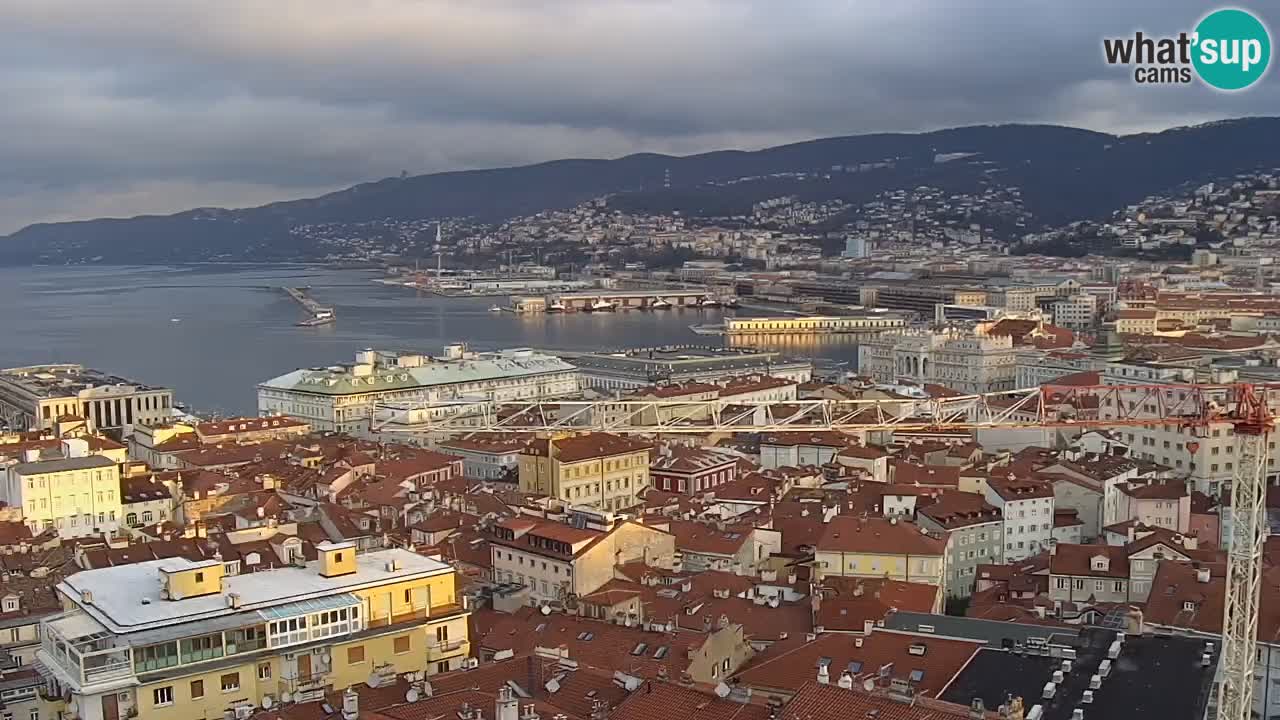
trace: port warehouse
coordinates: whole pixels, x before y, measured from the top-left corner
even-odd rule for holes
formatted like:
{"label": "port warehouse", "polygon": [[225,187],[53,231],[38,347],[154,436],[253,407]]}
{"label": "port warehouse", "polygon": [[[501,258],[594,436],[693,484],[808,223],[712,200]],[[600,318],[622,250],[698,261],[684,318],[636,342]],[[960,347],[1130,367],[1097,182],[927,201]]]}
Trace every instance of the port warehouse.
{"label": "port warehouse", "polygon": [[696,290],[665,290],[647,291],[639,290],[560,293],[541,296],[513,296],[510,301],[512,309],[518,312],[545,312],[548,307],[558,302],[568,311],[586,310],[598,302],[612,303],[620,309],[649,307],[661,300],[675,307],[695,307],[700,305],[709,297],[706,289]]}

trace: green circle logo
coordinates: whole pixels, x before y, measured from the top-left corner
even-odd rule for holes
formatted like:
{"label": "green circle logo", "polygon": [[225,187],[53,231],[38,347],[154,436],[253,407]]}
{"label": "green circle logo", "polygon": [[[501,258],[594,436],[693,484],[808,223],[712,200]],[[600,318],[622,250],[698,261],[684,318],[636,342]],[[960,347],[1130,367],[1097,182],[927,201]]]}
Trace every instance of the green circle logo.
{"label": "green circle logo", "polygon": [[1237,9],[1220,9],[1208,15],[1197,25],[1194,38],[1193,63],[1201,79],[1214,88],[1230,91],[1247,88],[1262,77],[1269,63],[1271,44],[1267,29],[1260,20],[1248,12]]}

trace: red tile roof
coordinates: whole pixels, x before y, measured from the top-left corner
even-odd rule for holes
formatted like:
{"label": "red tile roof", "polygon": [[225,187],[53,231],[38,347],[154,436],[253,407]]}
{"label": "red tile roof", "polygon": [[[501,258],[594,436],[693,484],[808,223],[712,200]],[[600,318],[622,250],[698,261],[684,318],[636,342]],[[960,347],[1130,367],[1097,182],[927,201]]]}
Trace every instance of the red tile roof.
{"label": "red tile roof", "polygon": [[[1100,577],[1122,579],[1129,579],[1129,566],[1128,555],[1124,547],[1104,545],[1091,545],[1059,543],[1051,549],[1050,566],[1050,574],[1078,577]],[[1106,558],[1106,569],[1094,569],[1093,562],[1096,557]]]}
{"label": "red tile roof", "polygon": [[[617,455],[638,452],[651,449],[651,443],[608,433],[590,433],[586,434],[554,440],[555,458],[562,462],[576,462],[590,459],[611,457]],[[546,457],[548,453],[548,445],[551,441],[543,439],[533,441],[524,453]]]}
{"label": "red tile roof", "polygon": [[608,715],[610,720],[768,720],[771,710],[766,706],[745,704],[721,698],[701,690],[663,682],[649,681],[633,693]]}
{"label": "red tile roof", "polygon": [[913,523],[883,518],[865,518],[843,515],[834,518],[827,524],[817,546],[819,551],[872,553],[893,555],[906,554],[910,555],[941,556],[945,549],[945,542],[935,536],[922,532],[921,528]]}
{"label": "red tile roof", "polygon": [[[907,679],[913,670],[923,670],[923,677],[915,685],[918,692],[924,694],[937,694],[958,674],[983,644],[977,641],[941,638],[934,636],[888,631],[877,629],[867,636],[859,637],[838,633],[821,635],[817,639],[751,666],[736,676],[743,685],[795,692],[815,679],[820,658],[828,658],[830,679],[834,683],[850,663],[862,663],[856,680],[859,684],[867,674],[875,675],[882,666],[892,663],[891,678]],[[923,646],[923,654],[912,653],[912,646]]]}
{"label": "red tile roof", "polygon": [[[859,720],[865,718],[876,720],[969,720],[968,708],[930,698],[917,698],[912,702],[908,703],[886,697],[882,694],[873,695],[865,692],[856,682],[853,689],[838,688],[837,677],[832,677],[829,684],[807,683],[781,711],[780,720]],[[992,713],[987,713],[984,719],[994,717]]]}

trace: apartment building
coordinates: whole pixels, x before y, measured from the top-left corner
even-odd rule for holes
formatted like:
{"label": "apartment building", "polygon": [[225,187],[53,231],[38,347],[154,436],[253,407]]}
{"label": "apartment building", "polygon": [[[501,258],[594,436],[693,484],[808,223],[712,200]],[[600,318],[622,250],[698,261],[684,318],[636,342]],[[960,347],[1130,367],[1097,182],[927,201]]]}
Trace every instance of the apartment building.
{"label": "apartment building", "polygon": [[565,523],[526,517],[516,517],[500,521],[488,529],[494,580],[500,582],[512,582],[528,587],[530,605],[564,601],[571,594],[581,597],[595,591],[612,579],[615,564],[643,560],[656,566],[670,566],[676,556],[674,536],[662,530],[633,522],[622,522],[607,530],[574,527]]}
{"label": "apartment building", "polygon": [[22,520],[35,534],[53,528],[61,537],[79,537],[97,535],[116,530],[121,519],[120,466],[115,460],[104,455],[90,454],[90,441],[80,438],[62,440],[63,457],[41,460],[39,450],[24,450],[24,461],[10,466],[7,470],[5,497],[14,508],[21,508]]}
{"label": "apartment building", "polygon": [[1161,481],[1153,481],[1119,484],[1114,495],[1115,507],[1107,512],[1112,523],[1134,522],[1150,527],[1158,527],[1185,534],[1190,532],[1191,522],[1191,501],[1190,492],[1185,483],[1179,480]]}
{"label": "apartment building", "polygon": [[521,491],[549,496],[576,505],[583,505],[606,511],[622,510],[637,505],[639,494],[650,485],[649,457],[650,443],[609,433],[589,433],[570,437],[534,440],[522,453],[519,459],[519,486]]}
{"label": "apartment building", "polygon": [[1054,521],[1054,492],[1051,483],[1035,480],[994,477],[988,480],[984,493],[986,501],[1000,510],[1003,519],[1004,557],[1005,562],[1019,561],[1050,547]]}
{"label": "apartment building", "polygon": [[664,446],[661,452],[650,462],[650,475],[653,486],[659,490],[691,496],[700,495],[721,485],[734,481],[737,476],[737,463],[739,458],[735,455],[706,448],[685,448]]}
{"label": "apartment building", "polygon": [[466,477],[484,480],[499,481],[512,479],[518,471],[519,459],[522,451],[528,447],[529,439],[509,437],[496,439],[462,438],[446,441],[438,444],[439,450],[462,459],[462,474]]}
{"label": "apartment building", "polygon": [[216,719],[239,709],[323,698],[326,693],[379,679],[390,683],[403,673],[436,673],[458,668],[469,653],[467,613],[455,591],[455,569],[435,560],[399,549],[358,554],[353,543],[317,545],[318,560],[242,575],[225,576],[223,562],[174,558],[84,571],[71,576],[57,586],[68,612],[43,624],[38,667],[56,694],[68,697],[67,711],[84,720],[154,719],[167,720]]}
{"label": "apartment building", "polygon": [[886,578],[908,582],[929,584],[945,588],[948,574],[948,540],[934,535],[912,523],[894,518],[859,517],[847,515],[838,515],[830,519],[815,547],[815,580],[828,576]]}
{"label": "apartment building", "polygon": [[833,431],[811,432],[795,431],[770,433],[761,437],[759,447],[760,465],[766,469],[784,467],[821,466],[833,461],[839,452],[853,443],[854,437]]}
{"label": "apartment building", "polygon": [[920,527],[941,535],[949,533],[946,588],[948,597],[966,597],[973,593],[978,565],[983,564],[1002,564],[1004,555],[1003,522],[999,509],[984,501],[982,497],[973,493],[946,492],[935,502],[917,511],[916,517]]}
{"label": "apartment building", "polygon": [[16,429],[50,429],[60,418],[71,417],[85,419],[91,431],[114,430],[127,430],[135,424],[162,422],[172,416],[172,390],[147,385],[77,364],[58,364],[20,367],[0,371],[0,422]]}

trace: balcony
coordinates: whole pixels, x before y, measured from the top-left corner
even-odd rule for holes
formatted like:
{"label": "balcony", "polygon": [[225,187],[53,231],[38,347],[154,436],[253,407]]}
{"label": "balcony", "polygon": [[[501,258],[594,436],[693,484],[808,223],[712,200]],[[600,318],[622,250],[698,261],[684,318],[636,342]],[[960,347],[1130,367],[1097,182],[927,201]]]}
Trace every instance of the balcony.
{"label": "balcony", "polygon": [[282,677],[279,681],[279,690],[280,694],[288,693],[295,696],[300,693],[304,694],[316,691],[325,691],[329,685],[327,672],[313,672],[308,674]]}
{"label": "balcony", "polygon": [[390,616],[386,615],[378,615],[371,618],[365,627],[372,629],[381,626],[397,625],[406,623],[445,618],[458,614],[463,610],[463,606],[456,603],[437,605],[430,608],[419,608],[411,611]]}
{"label": "balcony", "polygon": [[429,644],[427,647],[427,661],[441,661],[462,654],[466,654],[469,650],[469,644],[467,640],[455,640]]}
{"label": "balcony", "polygon": [[123,686],[131,681],[134,676],[131,648],[115,646],[113,637],[103,628],[85,614],[71,614],[43,624],[39,659],[57,675],[62,682],[79,690],[92,686]]}

